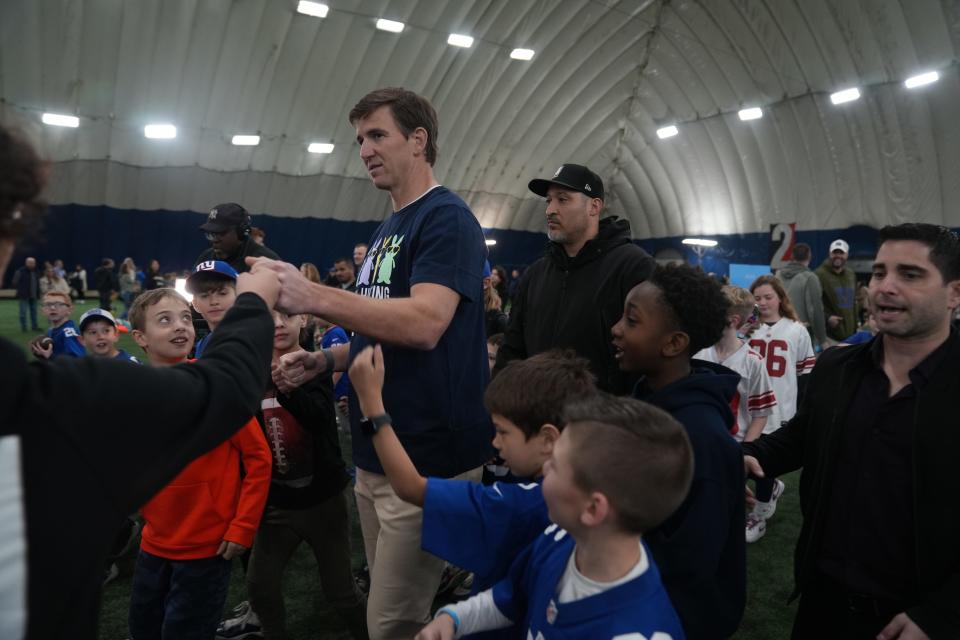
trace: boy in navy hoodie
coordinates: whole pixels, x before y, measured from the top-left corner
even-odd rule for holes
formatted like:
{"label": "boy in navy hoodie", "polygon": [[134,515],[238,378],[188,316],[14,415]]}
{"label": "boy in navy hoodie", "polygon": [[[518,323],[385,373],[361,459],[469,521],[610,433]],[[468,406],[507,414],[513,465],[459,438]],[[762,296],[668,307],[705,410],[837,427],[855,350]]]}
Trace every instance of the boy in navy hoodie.
{"label": "boy in navy hoodie", "polygon": [[728,435],[735,418],[729,405],[741,376],[723,366],[692,359],[692,354],[719,341],[725,325],[728,304],[719,284],[705,274],[686,265],[657,267],[650,279],[631,290],[626,299],[624,314],[612,330],[619,366],[625,371],[643,374],[632,395],[667,411],[685,427],[692,445],[695,463],[693,482],[687,498],[665,522],[645,536],[688,637],[692,640],[730,637],[738,628],[745,605],[744,475],[742,457],[736,442]]}

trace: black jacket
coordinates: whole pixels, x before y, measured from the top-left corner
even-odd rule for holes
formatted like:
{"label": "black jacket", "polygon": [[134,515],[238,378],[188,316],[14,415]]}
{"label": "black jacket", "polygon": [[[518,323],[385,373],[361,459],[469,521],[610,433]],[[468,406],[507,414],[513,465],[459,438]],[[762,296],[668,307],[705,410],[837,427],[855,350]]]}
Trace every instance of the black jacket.
{"label": "black jacket", "polygon": [[730,637],[739,627],[746,601],[746,545],[744,535],[745,512],[743,494],[744,477],[742,455],[728,428],[735,420],[730,405],[741,376],[722,365],[694,360],[691,375],[655,391],[646,388],[642,379],[633,395],[666,411],[682,424],[688,434],[694,454],[694,474],[689,493],[678,509],[662,524],[644,535],[661,574],[664,585],[677,611],[689,640],[712,640]]}
{"label": "black jacket", "polygon": [[[273,321],[269,310],[258,296],[245,294],[239,296],[205,351],[202,361],[158,369],[107,358],[65,358],[28,363],[21,347],[0,338],[0,486],[0,516],[4,523],[3,551],[14,545],[26,545],[5,559],[27,557],[24,576],[12,562],[0,563],[0,628],[2,637],[21,637],[6,625],[23,610],[16,596],[27,582],[27,639],[95,639],[104,565],[120,525],[191,461],[228,438],[257,412],[266,387],[272,351]],[[105,405],[125,416],[135,416],[135,420],[113,420],[102,417]],[[11,535],[11,525],[22,525],[26,531]],[[20,500],[10,500],[21,492]]]}
{"label": "black jacket", "polygon": [[[932,640],[960,637],[960,502],[960,476],[956,469],[960,454],[960,431],[957,427],[956,400],[960,395],[960,336],[952,331],[948,353],[926,385],[918,389],[913,426],[913,487],[915,552],[922,603],[906,611],[908,615]],[[817,555],[822,539],[847,414],[855,391],[871,364],[871,343],[825,351],[810,376],[806,393],[795,417],[784,428],[743,445],[743,452],[757,458],[768,478],[802,468],[799,491],[803,522],[795,554],[795,596],[800,594],[816,569]]]}
{"label": "black jacket", "polygon": [[113,291],[119,291],[119,282],[117,274],[110,268],[102,265],[94,271],[93,278],[93,283],[99,295],[106,295]]}
{"label": "black jacket", "polygon": [[601,220],[598,235],[586,243],[575,257],[569,258],[560,243],[550,242],[545,255],[528,268],[522,278],[512,304],[509,325],[497,358],[494,375],[512,360],[523,359],[554,348],[570,348],[589,360],[602,390],[622,395],[630,393],[635,379],[619,371],[612,342],[611,329],[622,315],[626,294],[637,284],[648,279],[656,263],[644,250],[631,242],[629,222],[612,216]]}
{"label": "black jacket", "polygon": [[[274,389],[280,405],[289,412],[312,437],[313,480],[309,486],[302,488],[294,488],[271,482],[267,505],[283,509],[302,509],[317,505],[342,492],[349,481],[339,442],[331,376],[328,371],[286,394]],[[269,444],[270,436],[268,429],[266,435]],[[261,417],[261,425],[267,424]]]}
{"label": "black jacket", "polygon": [[39,274],[36,268],[30,269],[25,266],[21,266],[14,274],[12,284],[16,291],[16,298],[24,300],[35,300],[39,298]]}
{"label": "black jacket", "polygon": [[[259,244],[248,237],[235,255],[229,257],[224,261],[231,265],[238,273],[243,273],[248,272],[250,268],[245,264],[245,257],[264,257],[276,260],[280,259],[276,253],[267,247]],[[216,257],[213,248],[208,248],[199,255],[195,262],[194,266],[202,262],[221,259]]]}

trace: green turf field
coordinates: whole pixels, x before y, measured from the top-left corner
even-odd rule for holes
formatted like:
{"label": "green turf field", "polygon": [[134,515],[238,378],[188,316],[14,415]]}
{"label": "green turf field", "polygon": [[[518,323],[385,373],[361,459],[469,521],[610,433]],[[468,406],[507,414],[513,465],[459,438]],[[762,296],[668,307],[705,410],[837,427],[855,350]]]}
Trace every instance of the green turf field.
{"label": "green turf field", "polygon": [[[734,636],[739,640],[778,640],[789,636],[795,605],[787,606],[786,601],[792,589],[792,556],[800,524],[799,506],[797,493],[798,473],[783,478],[788,488],[779,503],[777,514],[768,525],[766,537],[748,547],[748,596],[746,613],[739,632]],[[350,637],[342,631],[337,617],[324,601],[315,570],[315,563],[307,547],[300,546],[287,569],[284,586],[287,607],[288,627],[291,640]],[[122,640],[127,637],[126,617],[133,557],[121,562],[121,576],[104,589],[99,638],[103,640]],[[0,335],[25,346],[34,335],[20,332],[16,301],[0,300]],[[229,608],[245,598],[242,568],[236,563],[227,604]],[[363,564],[362,543],[354,509],[353,539],[355,568]],[[140,358],[143,354],[128,335],[123,335],[119,346]],[[96,300],[78,306],[73,316],[75,321],[83,311],[96,305]],[[348,443],[344,442],[345,454],[349,454]],[[41,316],[41,327],[46,325]]]}

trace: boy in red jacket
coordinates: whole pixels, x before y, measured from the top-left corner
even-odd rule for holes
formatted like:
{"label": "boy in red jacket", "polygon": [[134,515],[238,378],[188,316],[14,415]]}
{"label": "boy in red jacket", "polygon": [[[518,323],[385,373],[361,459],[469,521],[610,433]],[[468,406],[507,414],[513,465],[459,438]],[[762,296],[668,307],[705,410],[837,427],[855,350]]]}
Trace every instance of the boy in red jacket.
{"label": "boy in red jacket", "polygon": [[[134,640],[175,639],[180,640],[213,639],[228,591],[231,559],[251,547],[267,497],[271,473],[271,454],[257,420],[252,419],[227,441],[196,459],[142,508],[145,521],[140,552],[134,573],[129,616],[130,633]],[[129,312],[133,338],[144,350],[151,366],[167,366],[185,361],[194,341],[194,332],[189,304],[173,289],[157,289],[142,294],[134,303]],[[241,478],[241,462],[246,473]]]}

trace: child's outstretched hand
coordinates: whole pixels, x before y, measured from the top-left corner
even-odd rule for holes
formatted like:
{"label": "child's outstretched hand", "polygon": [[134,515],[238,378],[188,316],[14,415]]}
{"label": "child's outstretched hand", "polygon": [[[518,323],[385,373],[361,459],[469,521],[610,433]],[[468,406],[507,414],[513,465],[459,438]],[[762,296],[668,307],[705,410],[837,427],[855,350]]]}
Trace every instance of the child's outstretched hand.
{"label": "child's outstretched hand", "polygon": [[383,413],[382,397],[381,393],[384,381],[385,372],[382,349],[380,345],[366,347],[355,358],[349,370],[350,381],[357,394],[362,414],[366,416],[371,416]]}
{"label": "child's outstretched hand", "polygon": [[454,623],[452,618],[448,615],[441,614],[426,626],[415,636],[415,640],[452,640],[455,635]]}

